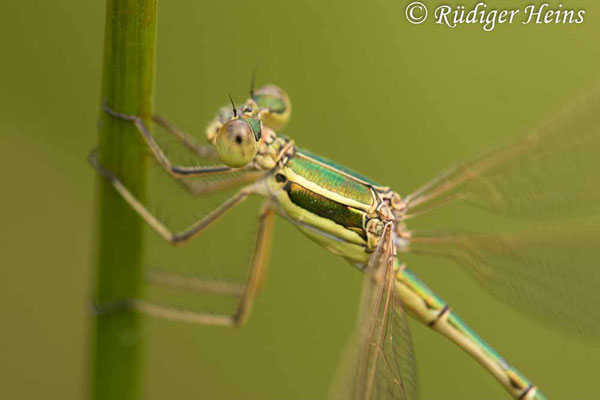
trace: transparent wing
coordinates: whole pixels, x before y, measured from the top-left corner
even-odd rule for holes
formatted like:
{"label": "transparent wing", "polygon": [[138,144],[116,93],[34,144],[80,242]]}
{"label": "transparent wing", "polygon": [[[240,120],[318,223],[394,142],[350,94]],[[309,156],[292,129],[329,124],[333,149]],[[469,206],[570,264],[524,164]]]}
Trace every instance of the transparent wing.
{"label": "transparent wing", "polygon": [[350,342],[345,356],[342,360],[333,389],[332,398],[361,400],[382,399],[390,400],[394,399],[411,400],[418,399],[418,385],[417,372],[412,342],[404,308],[395,294],[395,274],[393,245],[388,231],[387,239],[382,239],[381,246],[374,252],[367,268],[364,280],[357,330],[355,335]]}
{"label": "transparent wing", "polygon": [[575,230],[565,229],[564,225],[559,229],[544,228],[520,234],[482,235],[454,232],[442,232],[426,235],[415,235],[410,242],[410,252],[448,257],[454,260],[471,274],[486,288],[499,298],[541,320],[572,333],[596,337],[600,334],[600,270],[600,229],[596,226],[579,227]]}
{"label": "transparent wing", "polygon": [[533,216],[549,218],[592,215],[600,212],[600,158],[597,154],[600,148],[600,93],[596,93],[579,101],[539,128],[522,138],[518,143],[500,148],[488,154],[452,168],[406,197],[409,214],[417,214],[442,203],[454,200],[463,200],[496,213],[520,216]]}

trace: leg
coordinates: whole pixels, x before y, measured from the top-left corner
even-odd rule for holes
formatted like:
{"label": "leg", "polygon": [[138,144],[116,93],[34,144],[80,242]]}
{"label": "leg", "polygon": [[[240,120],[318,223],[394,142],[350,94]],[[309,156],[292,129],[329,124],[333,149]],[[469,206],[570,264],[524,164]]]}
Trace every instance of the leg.
{"label": "leg", "polygon": [[270,253],[270,249],[273,219],[274,214],[269,204],[265,203],[262,207],[258,222],[258,226],[253,256],[251,261],[251,265],[244,293],[242,299],[239,304],[236,314],[234,316],[234,320],[236,324],[243,324],[247,321],[250,314],[255,296],[263,284],[268,264],[268,257]]}
{"label": "leg", "polygon": [[98,163],[94,153],[92,153],[89,159],[91,164],[98,170],[100,174],[110,181],[113,186],[123,198],[150,226],[168,242],[172,244],[177,244],[182,243],[194,236],[198,234],[211,223],[230,209],[239,204],[255,191],[252,185],[244,187],[235,195],[227,200],[214,210],[197,222],[180,232],[173,233],[141,204],[118,179],[112,172],[106,169]]}
{"label": "leg", "polygon": [[[117,113],[105,106],[104,109],[110,115],[133,122],[146,141],[154,156],[162,167],[180,182],[187,191],[194,195],[210,193],[235,187],[258,179],[262,174],[259,172],[249,172],[243,175],[228,177],[218,182],[189,182],[180,178],[207,175],[227,175],[237,171],[226,166],[187,167],[177,166],[173,166],[170,161],[158,145],[144,123],[139,117],[126,115]],[[184,132],[180,131],[164,118],[159,116],[154,116],[153,121],[163,128],[169,133],[177,138],[188,148],[201,158],[216,159],[218,158],[213,146],[204,145],[198,145],[191,136]]]}
{"label": "leg", "polygon": [[157,143],[141,118],[137,116],[126,115],[117,112],[104,105],[102,106],[105,112],[114,117],[133,122],[151,150],[154,156],[161,166],[175,178],[180,178],[204,175],[226,173],[234,170],[226,165],[218,166],[190,167],[188,166],[174,166],[167,157]]}
{"label": "leg", "polygon": [[515,399],[528,400],[545,400],[544,395],[522,374],[509,364],[468,326],[459,317],[449,306],[402,264],[396,264],[396,287],[397,295],[405,306],[416,319],[445,336],[459,346],[476,360],[496,378],[502,385]]}
{"label": "leg", "polygon": [[170,134],[175,137],[181,142],[190,150],[195,153],[198,157],[206,159],[217,160],[219,159],[213,146],[209,145],[201,145],[196,142],[193,137],[185,132],[183,132],[177,128],[169,121],[165,118],[155,114],[152,119],[157,124]]}
{"label": "leg", "polygon": [[[236,311],[233,315],[217,315],[170,307],[143,301],[135,301],[130,306],[141,313],[170,320],[207,325],[228,326],[236,326],[245,324],[250,314],[255,296],[265,275],[273,220],[273,211],[266,202],[261,211],[258,222],[258,226],[253,255],[251,261],[247,280],[241,292],[241,298]],[[192,280],[188,281],[183,278],[174,279],[171,275],[168,283],[163,280],[158,284],[166,284],[170,286],[180,286],[184,285],[188,288],[192,286],[196,289],[214,291],[213,289],[222,289],[222,284],[215,282],[209,282]]]}

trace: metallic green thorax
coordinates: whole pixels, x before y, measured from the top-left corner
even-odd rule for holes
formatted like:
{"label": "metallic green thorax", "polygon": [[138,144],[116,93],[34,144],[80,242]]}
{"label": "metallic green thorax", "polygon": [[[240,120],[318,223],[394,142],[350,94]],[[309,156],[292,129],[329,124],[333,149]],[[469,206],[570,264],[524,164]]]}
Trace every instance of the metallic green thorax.
{"label": "metallic green thorax", "polygon": [[381,194],[388,190],[370,180],[332,162],[303,150],[296,150],[274,173],[269,185],[271,193],[278,199],[280,213],[295,223],[297,227],[311,238],[331,251],[344,257],[355,263],[364,264],[368,258],[369,244],[369,233],[366,228],[369,220],[377,217],[375,211],[382,200]]}
{"label": "metallic green thorax", "polygon": [[366,234],[363,229],[362,224],[363,216],[364,212],[329,199],[326,197],[307,189],[296,183],[287,182],[283,188],[287,194],[290,201],[294,204],[317,216],[328,219],[336,223],[345,228],[357,233],[366,240]]}
{"label": "metallic green thorax", "polygon": [[335,169],[354,178],[359,181],[369,184],[374,187],[384,189],[385,187],[367,177],[364,176],[342,165],[336,163],[326,158],[319,155],[313,153],[308,150],[304,149],[300,149],[298,153],[302,156],[317,162]]}

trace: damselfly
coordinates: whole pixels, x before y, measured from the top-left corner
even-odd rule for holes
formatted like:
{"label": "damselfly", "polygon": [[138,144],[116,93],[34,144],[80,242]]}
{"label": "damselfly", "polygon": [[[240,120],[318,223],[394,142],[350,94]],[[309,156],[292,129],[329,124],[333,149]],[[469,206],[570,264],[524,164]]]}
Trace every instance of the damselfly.
{"label": "damselfly", "polygon": [[[127,302],[137,311],[170,319],[212,325],[239,325],[247,320],[264,267],[274,214],[279,215],[323,247],[346,260],[365,273],[356,344],[342,366],[345,377],[337,386],[339,399],[415,399],[419,397],[414,357],[406,318],[408,314],[450,339],[486,368],[515,399],[546,399],[539,389],[472,331],[445,302],[424,284],[404,263],[402,253],[424,253],[452,258],[501,299],[568,330],[596,336],[600,331],[600,296],[597,292],[600,277],[593,251],[598,245],[598,235],[582,232],[578,238],[561,231],[529,231],[521,235],[481,234],[447,231],[424,234],[409,230],[407,220],[449,203],[464,202],[495,213],[517,216],[533,216],[553,219],[599,215],[600,201],[600,159],[595,152],[600,149],[599,96],[595,95],[579,103],[519,141],[452,168],[406,196],[338,164],[297,146],[293,140],[280,134],[290,117],[291,105],[286,92],[271,84],[252,91],[241,109],[224,107],[206,131],[210,145],[200,145],[163,118],[156,116],[153,120],[202,159],[218,160],[221,166],[181,166],[172,164],[140,117],[122,114],[105,105],[104,109],[110,116],[134,123],[155,159],[165,171],[191,191],[207,193],[239,187],[239,192],[182,232],[173,232],[130,193],[118,178],[91,156],[92,164],[134,210],[165,240],[173,245],[185,242],[252,195],[265,197],[258,219],[258,229],[247,279],[237,311],[232,315],[206,314],[136,299]],[[191,178],[211,175],[221,178],[193,189],[188,183]],[[155,275],[156,282],[177,287],[184,282],[180,277]]]}

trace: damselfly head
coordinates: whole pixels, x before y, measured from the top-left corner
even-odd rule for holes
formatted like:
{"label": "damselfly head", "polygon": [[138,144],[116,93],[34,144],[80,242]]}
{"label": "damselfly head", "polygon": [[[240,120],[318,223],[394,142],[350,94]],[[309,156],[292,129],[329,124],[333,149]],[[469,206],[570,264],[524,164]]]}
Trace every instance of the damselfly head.
{"label": "damselfly head", "polygon": [[256,89],[251,89],[250,93],[251,97],[247,102],[242,109],[244,113],[249,112],[256,113],[260,118],[264,125],[276,131],[283,129],[289,120],[291,112],[291,103],[287,93],[277,86],[273,85],[266,85]]}
{"label": "damselfly head", "polygon": [[262,132],[261,125],[261,121],[257,118],[236,115],[230,120],[225,123],[219,128],[215,138],[215,148],[222,162],[228,166],[238,168],[246,165],[253,160],[258,151]]}

